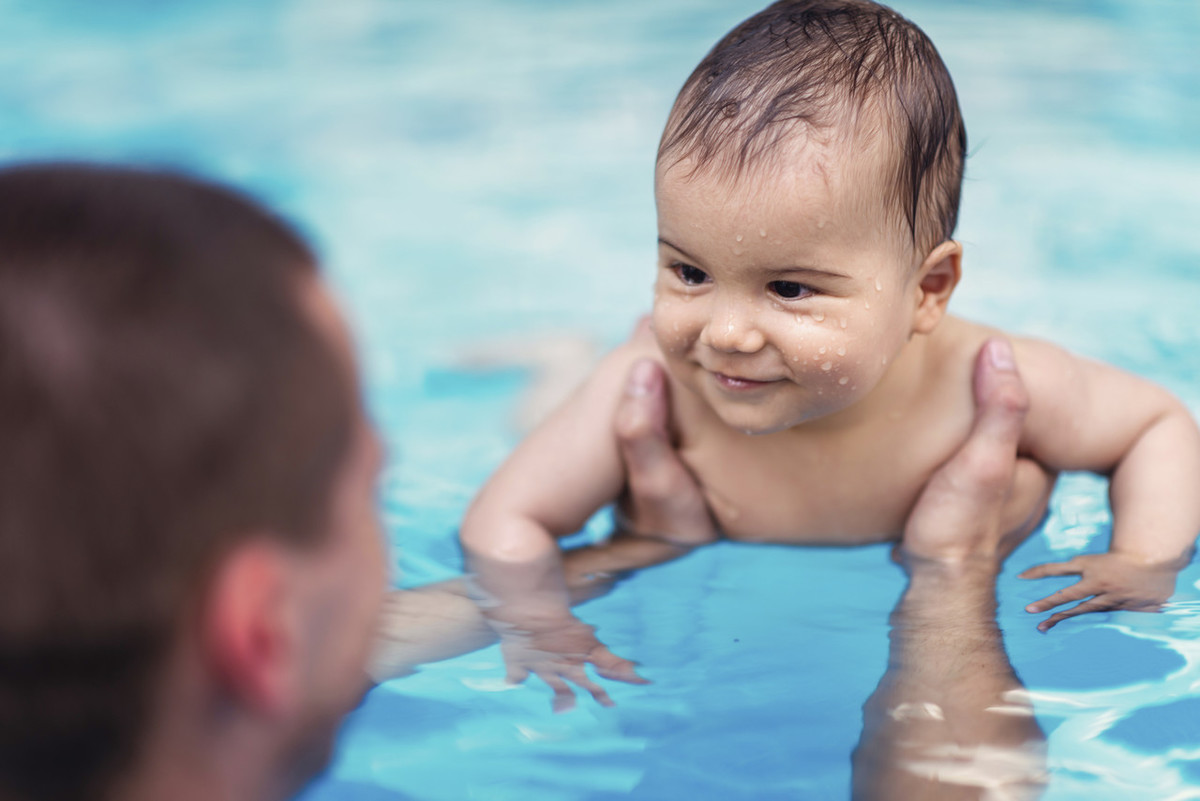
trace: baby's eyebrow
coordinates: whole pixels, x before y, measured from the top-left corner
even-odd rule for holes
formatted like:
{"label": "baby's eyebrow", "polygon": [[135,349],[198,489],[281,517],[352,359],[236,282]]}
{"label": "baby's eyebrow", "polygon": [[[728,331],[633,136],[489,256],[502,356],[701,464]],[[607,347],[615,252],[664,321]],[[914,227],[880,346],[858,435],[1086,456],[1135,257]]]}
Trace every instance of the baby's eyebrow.
{"label": "baby's eyebrow", "polygon": [[770,268],[761,268],[761,272],[771,275],[790,275],[798,273],[803,273],[818,276],[837,279],[850,280],[851,276],[830,270],[810,267],[796,266],[788,266],[790,267]]}
{"label": "baby's eyebrow", "polygon": [[[803,266],[789,266],[774,268],[765,267],[757,268],[759,272],[770,275],[793,275],[797,273],[803,273],[815,276],[845,280],[851,280],[850,276],[832,270]],[[658,243],[671,248],[683,255],[688,260],[699,264],[700,261],[675,244],[659,236]]]}
{"label": "baby's eyebrow", "polygon": [[691,261],[699,263],[699,260],[694,257],[678,246],[660,236],[657,240],[659,244],[667,246],[675,250]]}

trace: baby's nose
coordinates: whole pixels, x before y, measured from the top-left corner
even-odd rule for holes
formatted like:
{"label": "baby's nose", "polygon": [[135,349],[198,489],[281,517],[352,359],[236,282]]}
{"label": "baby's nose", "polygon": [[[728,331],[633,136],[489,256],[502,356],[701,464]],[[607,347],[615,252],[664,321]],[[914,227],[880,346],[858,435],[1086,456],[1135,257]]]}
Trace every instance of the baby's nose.
{"label": "baby's nose", "polygon": [[740,309],[731,304],[719,304],[701,334],[701,342],[714,350],[731,353],[755,353],[765,345],[765,339],[755,320],[754,309]]}

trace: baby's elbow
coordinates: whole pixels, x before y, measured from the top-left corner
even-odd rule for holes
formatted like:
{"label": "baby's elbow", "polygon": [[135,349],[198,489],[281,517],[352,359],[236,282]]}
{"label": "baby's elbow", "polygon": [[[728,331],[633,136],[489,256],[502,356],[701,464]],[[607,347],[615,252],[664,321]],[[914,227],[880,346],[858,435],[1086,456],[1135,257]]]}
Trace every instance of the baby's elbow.
{"label": "baby's elbow", "polygon": [[557,543],[544,527],[531,517],[509,507],[488,502],[487,498],[481,497],[474,501],[464,517],[458,536],[466,556],[484,557],[502,562],[523,562],[543,558],[549,553],[557,552]]}
{"label": "baby's elbow", "polygon": [[1153,416],[1144,428],[1143,433],[1156,429],[1171,432],[1176,436],[1181,436],[1184,441],[1200,438],[1200,427],[1198,427],[1194,416],[1186,404],[1175,395],[1165,388],[1155,387],[1157,392]]}

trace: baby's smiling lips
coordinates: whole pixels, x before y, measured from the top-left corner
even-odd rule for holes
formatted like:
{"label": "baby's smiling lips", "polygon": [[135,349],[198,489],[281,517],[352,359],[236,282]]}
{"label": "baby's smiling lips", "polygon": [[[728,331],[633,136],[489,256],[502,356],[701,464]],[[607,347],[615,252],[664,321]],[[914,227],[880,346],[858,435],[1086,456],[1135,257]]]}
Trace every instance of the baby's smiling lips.
{"label": "baby's smiling lips", "polygon": [[715,371],[709,371],[721,388],[731,391],[751,391],[765,387],[777,382],[782,379],[774,379],[760,380],[730,375]]}

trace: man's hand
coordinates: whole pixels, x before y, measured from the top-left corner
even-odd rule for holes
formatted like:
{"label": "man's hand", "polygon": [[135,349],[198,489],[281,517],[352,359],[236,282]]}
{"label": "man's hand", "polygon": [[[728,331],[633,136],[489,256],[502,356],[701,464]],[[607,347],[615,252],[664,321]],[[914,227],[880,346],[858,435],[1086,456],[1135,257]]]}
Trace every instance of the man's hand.
{"label": "man's hand", "polygon": [[[1016,457],[1028,399],[1007,342],[994,338],[985,343],[976,360],[973,383],[977,415],[964,445],[933,475],[911,513],[898,554],[909,575],[909,583],[893,613],[887,672],[865,706],[862,738],[853,755],[852,798],[865,800],[991,798],[1036,799],[1045,786],[1045,738],[1005,653],[996,621],[995,583],[1002,557],[1037,523],[1054,479],[1034,463]],[[913,710],[935,710],[935,716],[903,714]]]}
{"label": "man's hand", "polygon": [[681,461],[672,444],[668,429],[668,403],[666,383],[662,365],[650,359],[641,359],[634,363],[627,378],[625,390],[615,418],[615,429],[627,475],[628,489],[619,506],[620,528],[628,534],[660,540],[686,549],[713,542],[719,537],[705,500],[695,479]]}
{"label": "man's hand", "polygon": [[961,448],[931,477],[908,519],[899,555],[952,563],[978,557],[1001,560],[1034,528],[1044,512],[1055,477],[1033,461],[1017,458],[1017,448],[1029,402],[1027,393],[1017,371],[1010,343],[995,337],[985,343],[976,359],[973,380],[976,415],[970,434]]}

